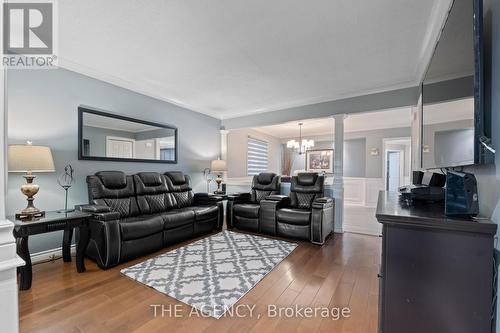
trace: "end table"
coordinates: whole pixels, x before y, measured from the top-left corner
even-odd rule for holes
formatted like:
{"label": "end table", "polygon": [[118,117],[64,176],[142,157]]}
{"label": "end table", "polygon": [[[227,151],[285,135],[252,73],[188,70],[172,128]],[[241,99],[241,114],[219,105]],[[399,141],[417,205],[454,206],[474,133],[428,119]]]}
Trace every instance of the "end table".
{"label": "end table", "polygon": [[90,231],[88,225],[89,218],[93,215],[79,211],[67,212],[47,211],[45,216],[31,220],[17,220],[13,215],[7,218],[15,224],[13,233],[16,241],[17,254],[26,262],[25,266],[18,267],[18,274],[20,274],[20,290],[27,290],[31,288],[32,280],[32,266],[28,243],[28,237],[32,235],[48,233],[49,232],[64,230],[63,245],[62,244],[63,254],[63,260],[66,262],[71,261],[70,248],[71,241],[74,228],[79,228],[79,238],[77,244],[76,262],[77,272],[85,272],[84,258],[89,239],[89,235]]}

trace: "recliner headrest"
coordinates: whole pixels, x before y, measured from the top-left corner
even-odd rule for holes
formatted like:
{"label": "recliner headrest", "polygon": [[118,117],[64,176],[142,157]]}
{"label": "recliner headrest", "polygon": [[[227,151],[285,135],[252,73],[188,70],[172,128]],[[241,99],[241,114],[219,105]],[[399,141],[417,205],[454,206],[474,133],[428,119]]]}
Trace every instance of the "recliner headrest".
{"label": "recliner headrest", "polygon": [[101,181],[106,188],[111,189],[121,189],[126,187],[127,185],[127,181],[125,173],[120,171],[100,171],[95,174]]}
{"label": "recliner headrest", "polygon": [[173,185],[182,185],[186,183],[186,179],[184,174],[182,172],[178,171],[172,171],[170,172],[165,172],[165,175],[171,180]]}
{"label": "recliner headrest", "polygon": [[261,173],[257,176],[257,180],[259,184],[266,185],[270,184],[273,180],[276,175],[275,173]]}
{"label": "recliner headrest", "polygon": [[297,176],[297,182],[299,185],[306,186],[310,186],[315,184],[319,175],[316,173],[299,173]]}
{"label": "recliner headrest", "polygon": [[139,172],[141,173],[137,173],[137,175],[141,180],[145,186],[157,186],[162,185],[162,175],[156,172]]}

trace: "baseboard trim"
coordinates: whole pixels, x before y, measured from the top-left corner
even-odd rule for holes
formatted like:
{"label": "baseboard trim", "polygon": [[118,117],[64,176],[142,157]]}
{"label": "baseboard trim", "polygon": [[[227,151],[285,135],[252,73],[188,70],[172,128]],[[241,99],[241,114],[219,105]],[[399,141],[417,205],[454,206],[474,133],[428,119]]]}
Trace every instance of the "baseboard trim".
{"label": "baseboard trim", "polygon": [[[57,247],[59,248],[51,249],[31,254],[31,260],[33,264],[44,262],[57,259],[62,258],[62,247]],[[72,244],[70,248],[71,254],[72,256],[76,255],[76,245]]]}

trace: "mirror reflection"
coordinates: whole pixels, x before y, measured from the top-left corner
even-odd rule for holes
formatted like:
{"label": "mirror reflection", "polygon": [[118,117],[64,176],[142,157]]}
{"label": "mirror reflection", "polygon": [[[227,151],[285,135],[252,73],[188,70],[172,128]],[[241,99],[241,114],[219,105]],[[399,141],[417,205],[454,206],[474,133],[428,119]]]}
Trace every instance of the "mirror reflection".
{"label": "mirror reflection", "polygon": [[422,86],[423,108],[422,165],[424,169],[457,166],[474,164],[474,149],[475,145],[474,126],[474,75],[475,71],[474,60],[473,5],[473,1],[456,1],[453,6],[428,69]]}
{"label": "mirror reflection", "polygon": [[91,111],[83,111],[81,115],[80,134],[81,132],[81,157],[84,159],[124,159],[128,160],[176,162],[176,129],[168,126],[130,119],[121,119],[119,117],[98,112],[94,113]]}

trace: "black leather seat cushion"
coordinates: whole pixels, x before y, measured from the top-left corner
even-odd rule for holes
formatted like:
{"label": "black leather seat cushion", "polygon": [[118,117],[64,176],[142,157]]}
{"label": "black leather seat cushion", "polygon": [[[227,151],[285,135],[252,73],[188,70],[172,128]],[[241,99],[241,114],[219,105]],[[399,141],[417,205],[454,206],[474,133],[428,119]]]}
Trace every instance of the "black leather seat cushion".
{"label": "black leather seat cushion", "polygon": [[189,224],[194,222],[195,218],[195,212],[191,209],[186,208],[182,209],[178,209],[172,210],[162,214],[161,216],[164,222],[164,229],[170,229]]}
{"label": "black leather seat cushion", "polygon": [[277,210],[276,215],[278,222],[280,222],[295,225],[306,225],[310,224],[311,212],[310,210],[301,209],[293,208],[285,208]]}
{"label": "black leather seat cushion", "polygon": [[125,240],[131,240],[140,238],[151,235],[157,233],[162,232],[164,224],[162,217],[158,215],[156,216],[148,216],[134,217],[123,219],[119,222],[121,231],[122,239]]}
{"label": "black leather seat cushion", "polygon": [[237,204],[233,206],[234,215],[249,218],[258,218],[259,216],[260,205],[258,204]]}
{"label": "black leather seat cushion", "polygon": [[217,206],[190,206],[192,207],[188,207],[194,211],[196,220],[206,220],[212,218],[217,218],[218,216],[218,211],[219,211]]}

